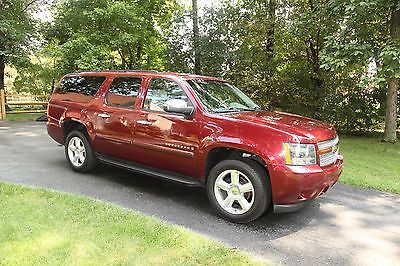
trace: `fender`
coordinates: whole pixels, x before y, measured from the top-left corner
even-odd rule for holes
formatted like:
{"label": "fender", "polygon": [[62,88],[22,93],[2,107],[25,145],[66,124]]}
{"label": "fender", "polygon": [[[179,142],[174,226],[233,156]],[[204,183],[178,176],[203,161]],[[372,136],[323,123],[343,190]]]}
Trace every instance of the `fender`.
{"label": "fender", "polygon": [[251,141],[247,141],[244,144],[239,138],[235,138],[223,136],[214,136],[212,135],[207,137],[200,143],[199,150],[199,170],[202,177],[206,178],[205,173],[208,155],[209,155],[210,151],[216,148],[230,148],[234,149],[241,150],[252,155],[254,155],[261,159],[268,169],[268,165],[271,165],[271,159],[269,155],[264,151],[260,149],[260,145],[256,143]]}

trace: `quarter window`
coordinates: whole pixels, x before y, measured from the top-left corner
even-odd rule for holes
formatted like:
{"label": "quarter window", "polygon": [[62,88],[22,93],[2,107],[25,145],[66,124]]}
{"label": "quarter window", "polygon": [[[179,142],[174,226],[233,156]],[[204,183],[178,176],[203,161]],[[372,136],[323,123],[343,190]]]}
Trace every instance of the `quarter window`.
{"label": "quarter window", "polygon": [[187,106],[193,106],[186,94],[183,90],[178,84],[173,81],[165,79],[152,79],[149,85],[144,103],[143,109],[146,109],[160,112],[164,112],[164,107],[166,106],[166,102],[173,99],[178,99],[182,100],[186,102]]}
{"label": "quarter window", "polygon": [[69,93],[76,93],[90,96],[94,96],[105,79],[105,77],[95,76],[69,76],[62,79],[60,83],[55,92],[60,94]]}
{"label": "quarter window", "polygon": [[119,77],[114,79],[108,90],[107,96],[106,97],[106,101],[108,105],[117,107],[128,108],[133,108],[141,85],[141,78],[133,77]]}
{"label": "quarter window", "polygon": [[101,76],[68,76],[61,80],[58,86],[54,92],[53,99],[65,101],[70,101],[82,103],[87,103],[91,101],[106,78],[107,77]]}

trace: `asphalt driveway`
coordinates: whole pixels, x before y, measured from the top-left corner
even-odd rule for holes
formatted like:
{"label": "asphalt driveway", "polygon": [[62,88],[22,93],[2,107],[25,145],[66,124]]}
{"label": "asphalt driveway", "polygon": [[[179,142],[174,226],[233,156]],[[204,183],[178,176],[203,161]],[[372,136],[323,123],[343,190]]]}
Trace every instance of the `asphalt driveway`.
{"label": "asphalt driveway", "polygon": [[355,188],[338,184],[325,196],[315,201],[305,209],[291,214],[268,214],[255,222],[243,225],[234,224],[217,217],[210,207],[204,189],[190,188],[161,181],[150,177],[103,165],[93,172],[86,174],[75,173],[69,169],[64,156],[63,147],[59,146],[47,136],[45,124],[37,122],[21,123],[0,122],[0,181],[23,184],[83,195],[114,203],[127,208],[139,211],[182,226],[258,256],[273,261],[278,264],[301,265],[331,264],[338,265],[400,265],[400,196],[371,190]]}

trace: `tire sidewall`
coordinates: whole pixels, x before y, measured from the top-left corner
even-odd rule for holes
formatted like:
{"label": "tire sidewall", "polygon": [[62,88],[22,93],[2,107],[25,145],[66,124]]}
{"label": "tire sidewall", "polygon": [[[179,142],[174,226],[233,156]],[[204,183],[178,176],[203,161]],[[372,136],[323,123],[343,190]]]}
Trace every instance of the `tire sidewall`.
{"label": "tire sidewall", "polygon": [[[269,178],[267,172],[263,169],[255,161],[228,160],[224,160],[216,165],[210,172],[207,182],[207,193],[211,204],[215,209],[219,215],[228,220],[239,223],[244,223],[252,221],[256,219],[262,215],[270,204],[271,193],[270,191]],[[231,214],[222,208],[217,201],[214,191],[215,187],[214,185],[219,174],[226,170],[231,170],[229,169],[239,171],[246,175],[252,184],[254,189],[254,202],[251,208],[246,212],[242,214]]]}

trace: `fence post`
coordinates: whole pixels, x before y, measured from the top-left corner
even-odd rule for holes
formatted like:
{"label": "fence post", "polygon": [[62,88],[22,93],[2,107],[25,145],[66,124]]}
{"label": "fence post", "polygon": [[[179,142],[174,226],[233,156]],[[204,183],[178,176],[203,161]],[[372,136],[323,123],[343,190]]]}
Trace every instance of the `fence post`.
{"label": "fence post", "polygon": [[0,112],[1,110],[0,118],[2,119],[6,119],[6,115],[5,102],[5,94],[4,90],[0,90]]}

